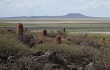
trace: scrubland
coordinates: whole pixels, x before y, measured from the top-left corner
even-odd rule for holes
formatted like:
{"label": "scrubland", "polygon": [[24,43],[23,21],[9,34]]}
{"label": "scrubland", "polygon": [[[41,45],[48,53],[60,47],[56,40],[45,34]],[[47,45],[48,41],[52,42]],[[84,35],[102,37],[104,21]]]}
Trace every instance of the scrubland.
{"label": "scrubland", "polygon": [[[0,58],[0,70],[72,70],[76,69],[74,67],[75,65],[77,70],[87,70],[85,67],[90,63],[92,62],[93,64],[94,70],[110,70],[110,35],[106,34],[100,35],[102,34],[68,34],[68,32],[61,32],[62,39],[61,40],[61,44],[56,44],[55,41],[55,36],[58,34],[56,30],[54,31],[48,31],[48,35],[45,37],[41,37],[42,31],[38,32],[32,32],[29,30],[24,31],[24,38],[23,40],[19,40],[17,37],[16,32],[15,30],[8,31],[5,29],[0,29],[0,54],[8,55],[6,56],[8,57],[12,56],[15,58],[11,60],[10,59],[2,60],[4,59]],[[38,61],[38,57],[37,57],[33,55],[37,53],[38,52],[40,51],[42,53],[51,52],[47,54],[56,53],[58,54],[55,56],[59,56],[55,59],[54,58],[56,57],[54,57],[50,59],[44,58],[44,56],[42,56]],[[30,47],[30,36],[33,36],[35,44]],[[60,68],[52,68],[51,66],[52,64],[56,64],[60,65]],[[69,65],[73,66],[73,69],[69,68],[64,68],[66,67],[70,67],[67,65]],[[40,41],[42,40],[43,43],[39,44],[39,40]],[[103,38],[105,38],[104,43],[102,42],[103,40]],[[54,63],[55,60],[60,62],[58,62]],[[63,59],[64,63],[61,62]],[[50,60],[53,59],[52,61]],[[68,39],[69,37],[69,41]],[[60,60],[61,58],[62,60]],[[40,55],[41,57],[41,54]]]}

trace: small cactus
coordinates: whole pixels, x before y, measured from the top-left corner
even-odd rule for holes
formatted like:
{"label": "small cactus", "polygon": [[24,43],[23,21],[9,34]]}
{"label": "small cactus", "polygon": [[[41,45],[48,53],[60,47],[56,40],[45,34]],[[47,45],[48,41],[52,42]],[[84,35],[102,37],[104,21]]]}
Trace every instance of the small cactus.
{"label": "small cactus", "polygon": [[42,33],[44,37],[47,36],[47,30],[43,30],[43,33]]}
{"label": "small cactus", "polygon": [[24,28],[22,24],[20,23],[18,23],[16,27],[16,31],[18,38],[19,39],[23,39]]}
{"label": "small cactus", "polygon": [[61,44],[61,35],[57,35],[55,39],[55,42],[59,44]]}
{"label": "small cactus", "polygon": [[66,32],[66,30],[67,29],[63,28],[63,31]]}
{"label": "small cactus", "polygon": [[103,45],[104,44],[106,44],[106,42],[105,38],[101,38],[103,39],[98,42]]}
{"label": "small cactus", "polygon": [[68,36],[67,41],[71,41],[71,40]]}
{"label": "small cactus", "polygon": [[11,32],[11,30],[9,29],[6,30],[9,32]]}

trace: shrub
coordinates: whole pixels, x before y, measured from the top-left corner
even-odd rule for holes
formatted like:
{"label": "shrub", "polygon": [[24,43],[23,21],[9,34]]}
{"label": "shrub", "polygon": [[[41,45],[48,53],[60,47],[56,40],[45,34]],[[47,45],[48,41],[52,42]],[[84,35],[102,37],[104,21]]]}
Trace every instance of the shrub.
{"label": "shrub", "polygon": [[96,47],[100,47],[99,42],[98,44],[98,39],[96,37],[92,36],[91,36],[88,34],[78,34],[80,35],[75,35],[71,36],[71,42],[75,43],[79,45],[91,46]]}
{"label": "shrub", "polygon": [[10,34],[6,32],[5,33],[0,35],[0,54],[4,53],[4,52],[8,54],[9,55],[20,56],[29,54],[31,52],[29,48],[27,47],[25,46],[27,45],[25,45],[21,42],[17,40],[17,38],[15,34]]}
{"label": "shrub", "polygon": [[97,52],[96,54],[94,60],[95,58],[95,65],[97,70],[110,70],[110,47],[101,47],[99,50],[98,54]]}

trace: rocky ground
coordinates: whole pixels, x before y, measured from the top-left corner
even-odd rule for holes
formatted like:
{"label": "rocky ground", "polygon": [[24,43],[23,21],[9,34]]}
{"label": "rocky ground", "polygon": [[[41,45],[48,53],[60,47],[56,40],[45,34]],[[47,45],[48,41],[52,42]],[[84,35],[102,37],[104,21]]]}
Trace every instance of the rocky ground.
{"label": "rocky ground", "polygon": [[[52,52],[47,51],[45,52],[39,51],[35,53],[30,55],[31,56],[28,56],[20,58],[19,59],[13,56],[2,55],[1,53],[0,57],[2,62],[2,64],[0,64],[0,70],[95,70],[94,65],[94,63],[89,61],[89,60],[85,58],[85,59],[82,60],[74,59],[74,62],[72,62],[68,59],[64,58],[61,54],[62,53]],[[76,63],[80,61],[80,64]]]}

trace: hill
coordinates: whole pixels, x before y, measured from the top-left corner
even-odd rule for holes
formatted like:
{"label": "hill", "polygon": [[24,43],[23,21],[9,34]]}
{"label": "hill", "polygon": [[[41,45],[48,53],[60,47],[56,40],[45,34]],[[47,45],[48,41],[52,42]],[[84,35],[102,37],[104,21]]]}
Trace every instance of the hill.
{"label": "hill", "polygon": [[90,16],[86,16],[82,14],[78,13],[70,13],[65,15],[59,16],[24,16],[12,17],[7,17],[10,18],[94,18]]}

